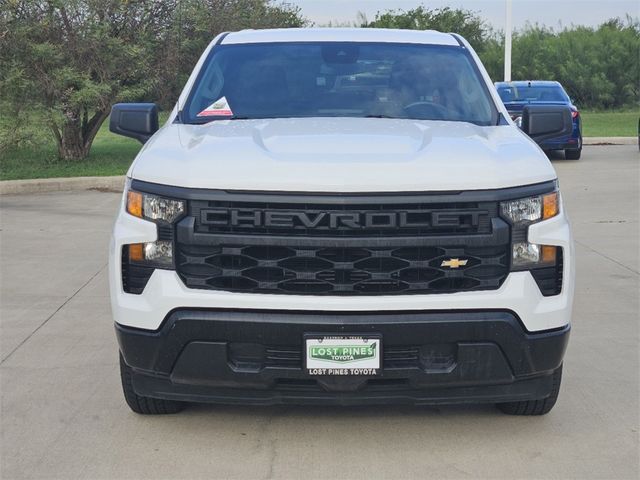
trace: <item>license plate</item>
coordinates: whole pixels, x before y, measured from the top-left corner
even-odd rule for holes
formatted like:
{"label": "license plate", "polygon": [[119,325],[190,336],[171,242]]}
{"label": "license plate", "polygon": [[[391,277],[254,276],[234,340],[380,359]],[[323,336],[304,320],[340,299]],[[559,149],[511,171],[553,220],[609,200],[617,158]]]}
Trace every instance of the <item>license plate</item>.
{"label": "license plate", "polygon": [[358,336],[306,336],[305,341],[305,358],[307,373],[311,375],[377,375],[380,368],[381,348],[381,338]]}

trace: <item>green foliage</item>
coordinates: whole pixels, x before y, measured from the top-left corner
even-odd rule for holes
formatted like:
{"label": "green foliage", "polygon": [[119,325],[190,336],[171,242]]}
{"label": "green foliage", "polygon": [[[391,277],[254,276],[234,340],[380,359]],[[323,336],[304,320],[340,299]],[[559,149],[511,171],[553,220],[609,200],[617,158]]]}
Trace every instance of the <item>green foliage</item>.
{"label": "green foliage", "polygon": [[[543,26],[531,25],[513,34],[512,79],[517,80],[538,79],[559,81],[580,107],[595,108],[617,108],[637,106],[640,98],[640,22],[629,17],[624,20],[612,19],[595,28],[575,26],[567,27],[559,31]],[[364,27],[415,29],[420,30],[428,29],[459,33],[466,38],[478,53],[492,78],[496,81],[503,79],[504,47],[503,35],[493,32],[473,11],[445,8],[435,10],[420,6],[410,10],[391,10],[377,14],[372,22],[362,22]]]}
{"label": "green foliage", "polygon": [[[138,141],[111,133],[106,122],[102,126],[99,130],[94,141],[89,155],[83,159],[69,162],[59,158],[55,144],[49,137],[49,132],[35,128],[36,122],[26,122],[22,130],[30,135],[31,140],[18,148],[0,151],[0,180],[86,176],[99,176],[124,175],[128,169],[133,159],[142,146]],[[166,122],[169,112],[162,112],[160,116],[160,123]],[[8,122],[4,117],[0,117],[0,133]]]}
{"label": "green foliage", "polygon": [[423,30],[431,29],[443,32],[453,32],[462,35],[476,50],[481,51],[487,38],[490,34],[490,29],[476,14],[468,10],[446,8],[428,9],[424,5],[410,10],[390,10],[384,13],[378,12],[373,21],[364,23],[360,26],[371,28],[389,28]]}
{"label": "green foliage", "polygon": [[49,131],[57,143],[58,157],[76,161],[85,158],[100,127],[108,115],[112,104],[121,101],[159,101],[165,107],[171,106],[202,51],[218,32],[237,29],[303,26],[305,22],[297,8],[264,0],[6,0],[0,3],[0,102],[8,106],[8,112],[14,120],[9,129],[0,130],[0,150],[23,147],[29,139],[19,134],[27,118],[38,123],[39,128]]}
{"label": "green foliage", "polygon": [[[565,28],[559,31],[536,25],[515,33],[513,40],[512,79],[547,79],[560,81],[579,107],[608,109],[638,105],[640,89],[640,23],[627,17],[626,21],[612,19],[595,28],[583,27]],[[480,56],[494,78],[500,79],[503,66],[503,42],[494,41]]]}
{"label": "green foliage", "polygon": [[0,84],[4,101],[20,104],[31,111],[37,111],[41,126],[52,133],[57,143],[59,156],[64,159],[77,160],[85,157],[98,130],[114,102],[135,98],[152,91],[158,80],[152,69],[154,54],[162,37],[163,21],[170,13],[171,5],[167,2],[141,0],[133,2],[117,0],[66,0],[52,1],[15,0],[3,3],[0,13],[4,34],[0,40]]}

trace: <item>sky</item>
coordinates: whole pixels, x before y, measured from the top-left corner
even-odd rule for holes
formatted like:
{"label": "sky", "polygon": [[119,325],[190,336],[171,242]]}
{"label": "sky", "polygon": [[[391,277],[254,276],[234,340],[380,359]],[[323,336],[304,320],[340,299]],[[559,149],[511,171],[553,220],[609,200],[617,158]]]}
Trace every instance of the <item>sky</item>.
{"label": "sky", "polygon": [[[505,0],[336,0],[288,0],[288,2],[300,6],[304,16],[318,25],[324,25],[330,22],[352,22],[356,20],[358,12],[363,12],[369,20],[374,20],[376,12],[391,9],[400,9],[407,10],[422,4],[429,8],[440,8],[444,7],[459,8],[474,11],[497,30],[503,29],[505,25]],[[626,13],[636,18],[640,16],[640,0],[513,0],[513,24],[516,29],[522,27],[528,23],[538,23],[553,27],[576,25],[596,26],[612,17],[624,17]]]}

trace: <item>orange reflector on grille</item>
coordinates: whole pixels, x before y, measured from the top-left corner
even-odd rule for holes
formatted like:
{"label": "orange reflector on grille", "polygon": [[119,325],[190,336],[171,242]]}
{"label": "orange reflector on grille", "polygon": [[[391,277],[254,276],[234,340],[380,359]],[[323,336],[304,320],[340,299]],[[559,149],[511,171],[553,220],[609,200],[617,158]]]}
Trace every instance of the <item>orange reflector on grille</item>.
{"label": "orange reflector on grille", "polygon": [[137,244],[131,244],[128,246],[129,254],[129,260],[131,261],[140,262],[144,261],[144,244],[139,243]]}
{"label": "orange reflector on grille", "polygon": [[142,218],[143,214],[142,209],[143,209],[142,204],[142,195],[141,193],[129,190],[127,194],[127,212],[137,217]]}
{"label": "orange reflector on grille", "polygon": [[543,196],[543,219],[547,219],[556,216],[559,212],[559,201],[558,192],[552,192],[554,193],[547,194]]}

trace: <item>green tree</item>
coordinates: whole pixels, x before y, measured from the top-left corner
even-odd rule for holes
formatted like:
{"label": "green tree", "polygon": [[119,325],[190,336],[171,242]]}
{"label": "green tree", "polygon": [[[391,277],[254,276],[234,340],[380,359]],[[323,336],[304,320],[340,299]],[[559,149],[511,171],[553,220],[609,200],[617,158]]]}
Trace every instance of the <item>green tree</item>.
{"label": "green tree", "polygon": [[305,24],[297,8],[263,0],[5,0],[0,5],[0,99],[25,116],[25,107],[50,129],[58,146],[59,158],[70,161],[85,158],[101,125],[108,116],[113,103],[121,101],[160,100],[167,106],[174,102],[179,90],[201,52],[217,33],[226,30],[283,26],[300,26]]}
{"label": "green tree", "polygon": [[[596,108],[617,108],[633,106],[637,107],[640,99],[640,22],[628,16],[626,19],[611,19],[596,28],[579,26],[567,27],[558,31],[541,25],[530,25],[513,33],[512,78],[516,80],[556,80],[563,84],[570,95],[581,107]],[[420,6],[410,10],[391,10],[377,13],[375,19],[370,22],[363,18],[360,22],[362,27],[394,28],[422,30],[432,29],[444,32],[455,32],[465,37],[478,53],[493,80],[502,80],[504,60],[504,37],[502,32],[495,32],[472,11],[446,8],[432,9]]]}
{"label": "green tree", "polygon": [[485,43],[491,32],[490,28],[486,25],[478,15],[469,10],[445,8],[430,9],[424,6],[419,6],[410,10],[391,10],[384,12],[378,12],[374,20],[370,22],[363,21],[362,27],[377,28],[391,28],[421,30],[431,29],[443,32],[453,32],[461,35],[478,51],[482,51]]}
{"label": "green tree", "polygon": [[469,10],[445,8],[431,9],[422,6],[409,10],[389,10],[385,12],[378,12],[374,20],[369,23],[365,18],[360,22],[363,27],[410,29],[419,30],[431,29],[436,31],[457,33],[463,36],[472,46],[481,57],[485,66],[492,78],[498,79],[502,74],[504,49],[502,41],[493,29],[488,25],[474,12]]}
{"label": "green tree", "polygon": [[56,140],[60,158],[67,160],[77,160],[86,157],[97,132],[109,113],[112,102],[141,99],[157,85],[158,77],[152,69],[154,50],[162,39],[162,33],[166,28],[166,22],[175,6],[171,2],[102,0],[16,1],[4,2],[1,13],[4,30],[1,40],[2,97],[26,102],[31,112],[46,122]]}
{"label": "green tree", "polygon": [[512,75],[513,79],[546,79],[559,81],[579,106],[594,108],[617,108],[638,105],[640,80],[640,24],[628,17],[626,20],[612,19],[595,28],[582,26],[566,28],[559,31],[539,26],[530,26],[516,33],[513,42]]}

